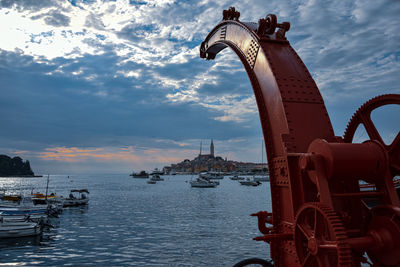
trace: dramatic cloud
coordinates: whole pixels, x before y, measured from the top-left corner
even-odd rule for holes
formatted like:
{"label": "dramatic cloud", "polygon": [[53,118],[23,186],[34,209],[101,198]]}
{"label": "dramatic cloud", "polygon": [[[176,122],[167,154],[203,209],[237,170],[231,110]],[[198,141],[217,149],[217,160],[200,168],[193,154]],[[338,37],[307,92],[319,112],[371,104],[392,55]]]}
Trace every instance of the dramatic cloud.
{"label": "dramatic cloud", "polygon": [[[203,61],[198,54],[200,43],[222,17],[222,10],[234,5],[241,13],[241,21],[255,21],[269,13],[276,13],[279,21],[291,21],[291,28],[287,35],[292,45],[306,64],[317,83],[325,100],[337,135],[341,135],[352,112],[367,99],[378,94],[400,92],[397,79],[400,75],[399,23],[400,1],[298,1],[293,0],[268,2],[257,0],[251,2],[235,1],[109,0],[90,0],[50,1],[22,0],[18,1],[0,0],[0,20],[2,37],[0,41],[0,79],[1,85],[0,110],[1,114],[0,151],[15,155],[24,155],[43,171],[89,171],[83,165],[104,166],[104,161],[113,162],[122,172],[134,167],[152,168],[195,156],[200,140],[215,138],[217,155],[247,161],[259,161],[262,135],[254,97],[249,80],[237,56],[228,49],[220,53],[214,61]],[[384,130],[389,138],[397,129]]]}

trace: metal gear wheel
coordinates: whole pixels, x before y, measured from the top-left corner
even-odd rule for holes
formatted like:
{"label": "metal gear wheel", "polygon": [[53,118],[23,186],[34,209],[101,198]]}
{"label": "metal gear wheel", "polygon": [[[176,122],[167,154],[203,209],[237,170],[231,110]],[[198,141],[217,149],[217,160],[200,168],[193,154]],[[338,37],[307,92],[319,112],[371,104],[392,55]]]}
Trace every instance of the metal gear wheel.
{"label": "metal gear wheel", "polygon": [[341,220],[335,212],[330,208],[320,203],[312,202],[310,203],[305,203],[299,210],[296,217],[295,226],[294,237],[297,255],[300,262],[300,266],[309,267],[348,267],[353,266],[351,249],[347,243],[347,236]]}
{"label": "metal gear wheel", "polygon": [[386,245],[381,246],[377,246],[373,248],[369,248],[367,251],[369,257],[373,262],[377,266],[400,266],[400,208],[398,207],[386,205],[387,206],[380,206],[374,207],[371,211],[372,219],[369,225],[369,233],[372,235],[377,235],[380,237],[375,239],[382,241],[381,242]]}
{"label": "metal gear wheel", "polygon": [[368,135],[371,140],[375,140],[381,143],[385,148],[388,151],[391,171],[393,176],[400,175],[400,131],[397,135],[393,141],[390,145],[386,145],[383,141],[381,136],[378,131],[371,119],[371,112],[376,109],[382,106],[392,104],[396,104],[400,105],[400,94],[388,94],[386,95],[382,95],[371,99],[362,105],[354,114],[349,122],[344,134],[343,140],[347,143],[352,143],[354,135],[358,127],[362,124],[365,128]]}
{"label": "metal gear wheel", "polygon": [[233,266],[233,267],[237,267],[252,266],[257,265],[255,266],[269,267],[273,267],[273,263],[270,261],[258,258],[251,258],[240,261]]}

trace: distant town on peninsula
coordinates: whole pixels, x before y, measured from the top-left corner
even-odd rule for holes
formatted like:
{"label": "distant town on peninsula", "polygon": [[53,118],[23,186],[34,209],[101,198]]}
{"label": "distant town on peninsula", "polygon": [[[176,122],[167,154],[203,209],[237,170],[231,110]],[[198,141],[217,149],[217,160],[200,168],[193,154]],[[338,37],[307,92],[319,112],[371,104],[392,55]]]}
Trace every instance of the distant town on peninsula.
{"label": "distant town on peninsula", "polygon": [[202,144],[200,144],[200,151],[199,155],[192,160],[186,159],[179,163],[173,164],[164,167],[162,171],[166,174],[181,174],[196,173],[213,171],[218,172],[228,172],[251,173],[264,173],[268,171],[267,164],[262,162],[260,163],[255,163],[241,162],[229,160],[227,158],[223,159],[222,157],[214,155],[214,144],[212,139],[211,141],[209,154],[202,154]]}
{"label": "distant town on peninsula", "polygon": [[[200,144],[200,152],[193,160],[185,159],[178,163],[174,163],[169,166],[165,166],[160,172],[164,174],[189,174],[214,171],[215,172],[234,173],[232,172],[247,174],[264,173],[268,172],[267,162],[256,163],[233,161],[215,155],[215,152],[213,140],[211,139],[209,154],[202,154],[202,144]],[[31,168],[29,160],[24,160],[20,157],[17,156],[12,158],[6,155],[0,155],[0,177],[35,177],[35,175]]]}
{"label": "distant town on peninsula", "polygon": [[35,176],[35,175],[31,168],[30,163],[28,160],[25,161],[21,158],[17,156],[12,158],[6,155],[0,155],[0,177],[9,177],[13,176],[24,177],[31,177]]}

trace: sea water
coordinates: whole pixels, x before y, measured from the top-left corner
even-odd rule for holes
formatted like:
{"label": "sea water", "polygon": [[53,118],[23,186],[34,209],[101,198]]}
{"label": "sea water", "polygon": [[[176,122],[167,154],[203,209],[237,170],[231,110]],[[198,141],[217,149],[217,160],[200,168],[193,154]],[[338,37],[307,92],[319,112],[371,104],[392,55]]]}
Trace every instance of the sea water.
{"label": "sea water", "polygon": [[[42,237],[0,241],[0,266],[18,265],[31,266],[206,266],[231,266],[241,260],[252,257],[269,258],[269,249],[267,243],[252,241],[253,237],[262,235],[257,229],[257,218],[249,215],[262,210],[271,211],[270,190],[269,183],[265,182],[257,187],[240,185],[238,181],[232,181],[226,176],[216,188],[190,188],[189,180],[197,178],[189,175],[161,176],[166,180],[147,185],[146,179],[133,178],[127,175],[100,175],[50,175],[48,192],[68,196],[70,190],[87,188],[90,193],[88,206],[65,208],[59,219],[52,219],[55,228],[45,231]],[[24,193],[28,195],[33,191],[45,193],[47,176],[40,178],[0,178],[0,188],[6,188],[8,193]]]}

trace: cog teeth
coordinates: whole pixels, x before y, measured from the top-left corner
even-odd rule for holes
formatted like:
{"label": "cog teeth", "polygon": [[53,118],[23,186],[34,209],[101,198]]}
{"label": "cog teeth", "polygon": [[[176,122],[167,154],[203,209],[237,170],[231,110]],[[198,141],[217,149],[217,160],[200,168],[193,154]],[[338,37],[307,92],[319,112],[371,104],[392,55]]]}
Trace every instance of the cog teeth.
{"label": "cog teeth", "polygon": [[400,94],[384,94],[373,97],[360,106],[352,116],[348,123],[344,133],[343,138],[344,142],[348,143],[352,142],[353,137],[357,129],[358,125],[362,123],[360,119],[360,114],[369,113],[373,110],[381,106],[389,104],[400,104]]}
{"label": "cog teeth", "polygon": [[[336,254],[337,252],[337,266],[354,266],[352,251],[350,247],[347,242],[348,237],[346,233],[345,228],[340,218],[336,212],[331,208],[325,205],[318,202],[311,202],[305,204],[298,213],[295,220],[297,225],[299,219],[302,215],[302,212],[310,208],[318,210],[320,214],[322,214],[325,219],[325,222],[330,225],[329,227],[332,231],[332,241],[336,241],[337,245]],[[296,249],[299,257],[305,256],[302,253],[303,249],[296,246]],[[302,221],[302,219],[299,220]]]}

